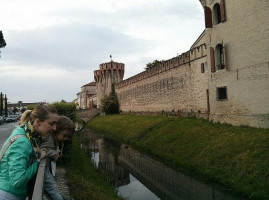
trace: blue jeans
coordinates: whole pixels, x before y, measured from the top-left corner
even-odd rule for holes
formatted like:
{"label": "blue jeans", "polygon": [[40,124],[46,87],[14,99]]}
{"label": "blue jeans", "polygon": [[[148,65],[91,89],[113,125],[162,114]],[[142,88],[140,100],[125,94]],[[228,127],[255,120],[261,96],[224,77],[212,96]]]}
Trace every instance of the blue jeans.
{"label": "blue jeans", "polygon": [[44,189],[51,198],[53,200],[63,200],[63,198],[60,193],[52,175],[50,171],[50,164],[51,164],[49,160],[49,158],[45,169],[44,178],[44,186],[43,184]]}
{"label": "blue jeans", "polygon": [[20,199],[12,194],[9,193],[0,189],[0,199],[3,200],[20,200]]}

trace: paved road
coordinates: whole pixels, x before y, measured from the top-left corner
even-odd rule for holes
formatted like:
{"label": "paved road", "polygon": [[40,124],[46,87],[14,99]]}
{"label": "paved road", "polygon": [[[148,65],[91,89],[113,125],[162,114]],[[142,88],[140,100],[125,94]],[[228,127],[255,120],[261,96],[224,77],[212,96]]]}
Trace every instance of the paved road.
{"label": "paved road", "polygon": [[6,140],[10,135],[15,128],[18,127],[19,123],[20,122],[16,122],[14,123],[8,123],[1,125],[0,126],[0,148],[1,150],[2,146]]}

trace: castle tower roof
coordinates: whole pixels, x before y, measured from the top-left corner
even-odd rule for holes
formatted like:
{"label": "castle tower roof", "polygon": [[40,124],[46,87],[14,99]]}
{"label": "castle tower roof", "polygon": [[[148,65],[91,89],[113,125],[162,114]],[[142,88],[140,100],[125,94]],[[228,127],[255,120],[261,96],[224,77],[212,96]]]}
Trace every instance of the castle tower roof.
{"label": "castle tower roof", "polygon": [[98,66],[100,66],[100,70],[104,69],[108,68],[107,69],[114,66],[119,66],[117,67],[121,66],[122,67],[123,66],[124,68],[124,64],[122,63],[116,62],[112,60],[109,62],[103,63]]}
{"label": "castle tower roof", "polygon": [[122,63],[116,62],[112,60],[109,62],[103,63],[99,65],[99,70],[95,70],[94,73],[95,80],[97,83],[97,79],[98,77],[103,75],[107,73],[105,72],[114,71],[118,71],[121,77],[123,78],[125,65],[126,64]]}

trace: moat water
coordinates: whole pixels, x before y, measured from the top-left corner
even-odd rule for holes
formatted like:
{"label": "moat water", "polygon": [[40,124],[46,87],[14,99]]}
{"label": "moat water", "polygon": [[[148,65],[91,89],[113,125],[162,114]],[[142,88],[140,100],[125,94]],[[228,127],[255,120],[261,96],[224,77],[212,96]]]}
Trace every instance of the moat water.
{"label": "moat water", "polygon": [[233,194],[228,190],[216,184],[205,184],[170,168],[163,164],[129,147],[128,145],[120,144],[112,140],[105,138],[90,131],[84,131],[84,138],[81,147],[85,149],[90,157],[96,168],[101,169],[107,176],[109,180],[117,189],[118,194],[130,200],[243,200],[243,198]]}

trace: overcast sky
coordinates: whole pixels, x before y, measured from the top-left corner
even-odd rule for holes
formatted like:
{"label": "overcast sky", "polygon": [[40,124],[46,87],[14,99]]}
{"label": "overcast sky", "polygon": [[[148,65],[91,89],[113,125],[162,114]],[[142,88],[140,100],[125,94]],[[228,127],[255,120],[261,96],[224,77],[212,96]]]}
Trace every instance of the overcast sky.
{"label": "overcast sky", "polygon": [[62,100],[71,101],[76,98],[76,93],[80,91],[81,86],[94,80],[93,71],[99,69],[99,64],[110,61],[109,55],[112,55],[114,61],[125,63],[125,71],[124,80],[144,70],[146,64],[156,59],[161,60],[171,58],[188,50],[204,29],[204,17],[202,7],[198,0],[70,0],[0,0],[0,28],[3,32],[7,44],[6,48],[1,48],[0,69],[0,92],[7,94],[9,102],[14,103],[20,101],[27,102],[42,101],[53,102]]}

